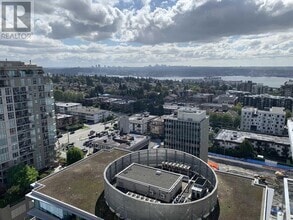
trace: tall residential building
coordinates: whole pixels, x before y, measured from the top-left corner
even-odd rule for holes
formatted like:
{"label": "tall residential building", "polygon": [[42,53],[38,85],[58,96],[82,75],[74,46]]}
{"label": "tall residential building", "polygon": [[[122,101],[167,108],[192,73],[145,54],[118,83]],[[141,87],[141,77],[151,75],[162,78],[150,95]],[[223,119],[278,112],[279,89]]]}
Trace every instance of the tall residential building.
{"label": "tall residential building", "polygon": [[281,91],[282,95],[284,95],[286,97],[293,97],[293,80],[288,80],[290,81],[285,82],[283,86],[281,86]]}
{"label": "tall residential building", "polygon": [[56,129],[54,105],[53,92],[53,86],[41,67],[32,64],[27,65],[22,62],[8,61],[0,61],[0,182],[6,182],[5,176],[9,168],[17,164],[22,163],[35,166],[39,170],[48,166],[54,161],[54,150],[56,134]]}
{"label": "tall residential building", "polygon": [[209,119],[205,111],[194,108],[182,108],[178,110],[178,115],[173,115],[165,118],[165,139],[164,144],[166,148],[177,149],[191,154],[201,158],[205,161],[207,161],[208,149],[209,120]]}
{"label": "tall residential building", "polygon": [[293,98],[291,97],[279,96],[275,96],[267,94],[254,95],[250,95],[246,94],[248,95],[238,95],[239,98],[238,103],[239,101],[242,105],[243,106],[249,106],[260,109],[261,110],[267,109],[273,107],[283,107],[288,110],[292,111],[293,109]]}
{"label": "tall residential building", "polygon": [[286,123],[285,118],[286,112],[285,114],[284,108],[278,107],[272,107],[269,111],[259,110],[256,108],[248,107],[244,107],[242,108],[241,117],[241,130],[246,131],[252,131],[266,134],[279,135],[283,135],[284,133],[285,125]]}

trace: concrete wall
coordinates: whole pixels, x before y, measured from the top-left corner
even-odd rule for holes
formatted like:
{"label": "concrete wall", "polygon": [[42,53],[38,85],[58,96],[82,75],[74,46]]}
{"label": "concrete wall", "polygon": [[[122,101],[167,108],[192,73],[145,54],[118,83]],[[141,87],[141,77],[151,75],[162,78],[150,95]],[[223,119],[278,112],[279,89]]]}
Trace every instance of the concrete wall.
{"label": "concrete wall", "polygon": [[[217,203],[217,189],[218,183],[217,178],[213,170],[205,163],[201,160],[189,154],[183,152],[170,149],[156,149],[152,150],[145,150],[131,153],[111,163],[105,170],[104,175],[105,197],[107,203],[111,210],[113,210],[119,216],[123,218],[132,219],[198,219],[208,215],[213,211]],[[177,204],[155,203],[139,200],[129,196],[115,188],[111,183],[113,180],[115,175],[134,162],[150,166],[158,166],[162,161],[179,162],[190,165],[192,170],[196,170],[201,175],[211,182],[214,187],[211,193],[202,199],[187,203]]]}
{"label": "concrete wall", "polygon": [[33,203],[30,200],[26,199],[17,204],[12,206],[9,205],[4,208],[0,209],[0,220],[21,220],[25,219],[26,216],[27,218],[27,211],[33,207]]}

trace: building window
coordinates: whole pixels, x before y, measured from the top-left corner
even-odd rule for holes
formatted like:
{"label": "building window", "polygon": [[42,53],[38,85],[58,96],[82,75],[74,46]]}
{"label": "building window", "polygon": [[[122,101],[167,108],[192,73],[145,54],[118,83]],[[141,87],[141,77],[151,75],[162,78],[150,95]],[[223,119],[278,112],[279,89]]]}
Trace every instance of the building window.
{"label": "building window", "polygon": [[11,91],[10,88],[5,88],[5,94],[7,95],[11,95]]}
{"label": "building window", "polygon": [[12,96],[8,96],[7,98],[6,96],[6,102],[8,103],[12,103],[13,101],[12,100]]}

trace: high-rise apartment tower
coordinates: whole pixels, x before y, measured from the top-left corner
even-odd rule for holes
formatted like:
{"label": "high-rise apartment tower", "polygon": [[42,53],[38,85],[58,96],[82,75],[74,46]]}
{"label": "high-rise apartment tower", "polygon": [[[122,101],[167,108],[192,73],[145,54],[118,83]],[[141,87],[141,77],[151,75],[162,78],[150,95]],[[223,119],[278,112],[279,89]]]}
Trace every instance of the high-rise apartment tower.
{"label": "high-rise apartment tower", "polygon": [[51,165],[54,159],[54,149],[56,137],[56,129],[54,105],[53,92],[53,86],[51,82],[44,72],[42,68],[38,66],[21,62],[11,61],[0,61],[0,182],[5,183],[7,170],[11,167],[20,163],[31,165],[39,170]]}

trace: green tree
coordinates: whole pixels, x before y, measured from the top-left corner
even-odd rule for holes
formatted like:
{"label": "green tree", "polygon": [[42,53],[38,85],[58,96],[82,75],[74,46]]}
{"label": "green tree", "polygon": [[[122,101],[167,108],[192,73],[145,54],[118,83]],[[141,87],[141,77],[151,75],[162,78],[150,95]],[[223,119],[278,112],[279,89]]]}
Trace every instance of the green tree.
{"label": "green tree", "polygon": [[292,112],[290,110],[286,110],[286,119],[293,117],[292,116]]}
{"label": "green tree", "polygon": [[63,101],[63,92],[59,90],[54,90],[54,99],[57,101]]}
{"label": "green tree", "polygon": [[245,158],[253,158],[254,156],[254,150],[252,145],[249,141],[245,139],[240,145],[239,152],[239,156]]}
{"label": "green tree", "polygon": [[21,189],[25,191],[26,190],[29,188],[30,184],[36,181],[38,177],[38,171],[33,167],[31,167],[27,165],[20,164],[10,168],[8,171],[8,185],[11,186],[19,186],[20,188]]}
{"label": "green tree", "polygon": [[238,102],[232,109],[233,110],[239,114],[237,115],[241,115],[242,106],[241,103]]}
{"label": "green tree", "polygon": [[66,156],[67,154],[67,164],[69,165],[74,163],[82,159],[83,159],[84,155],[82,151],[78,148],[76,147],[74,147],[68,150]]}

